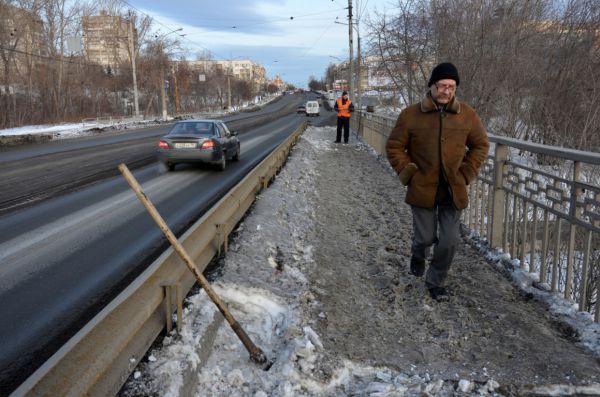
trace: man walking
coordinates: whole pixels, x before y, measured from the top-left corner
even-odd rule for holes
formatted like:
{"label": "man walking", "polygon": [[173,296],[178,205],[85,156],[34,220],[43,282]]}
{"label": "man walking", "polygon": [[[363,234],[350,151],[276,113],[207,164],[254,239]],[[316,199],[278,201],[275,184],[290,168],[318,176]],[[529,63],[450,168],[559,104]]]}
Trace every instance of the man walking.
{"label": "man walking", "polygon": [[421,102],[410,106],[401,112],[386,145],[387,156],[391,165],[398,174],[402,184],[408,187],[405,201],[411,206],[413,218],[413,238],[411,250],[410,272],[419,278],[425,271],[426,250],[433,245],[433,256],[427,272],[425,283],[430,295],[434,300],[443,301],[448,299],[448,292],[445,283],[458,242],[461,211],[468,206],[467,186],[475,179],[488,154],[489,140],[479,117],[473,108],[457,99],[455,93],[460,81],[456,67],[450,63],[441,63],[434,68],[428,83],[429,90]]}
{"label": "man walking", "polygon": [[338,113],[337,116],[337,133],[335,142],[337,143],[341,142],[342,127],[344,131],[344,143],[348,143],[349,137],[349,129],[351,112],[355,111],[353,103],[349,99],[347,91],[343,91],[341,98],[337,99],[334,108]]}

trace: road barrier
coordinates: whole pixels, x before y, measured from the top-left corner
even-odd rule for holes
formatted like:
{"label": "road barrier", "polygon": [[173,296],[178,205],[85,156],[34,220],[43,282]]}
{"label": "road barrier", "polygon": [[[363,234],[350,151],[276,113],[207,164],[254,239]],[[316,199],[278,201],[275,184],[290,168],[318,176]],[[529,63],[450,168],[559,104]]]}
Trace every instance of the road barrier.
{"label": "road barrier", "polygon": [[[108,396],[115,395],[163,329],[172,327],[171,320],[173,313],[177,313],[177,327],[181,324],[183,294],[193,287],[195,279],[173,249],[169,248],[158,258],[130,285],[110,303],[10,395],[11,397],[30,396]],[[185,249],[202,271],[217,254],[227,247],[228,237],[253,203],[260,190],[268,186],[284,164],[292,148],[308,125],[305,121],[297,130],[226,194],[179,239]],[[207,357],[210,352],[202,352],[200,356]],[[204,342],[203,347],[213,344]],[[212,328],[220,326],[218,321]]]}
{"label": "road barrier", "polygon": [[[579,310],[591,313],[596,322],[600,321],[600,154],[534,143],[489,134],[492,150],[477,179],[469,186],[470,205],[463,213],[463,223],[481,239],[492,247],[509,254],[511,259],[518,259],[521,267],[539,278],[538,288],[559,292],[569,301],[578,302]],[[385,145],[397,118],[361,112],[351,118],[351,128],[380,154],[386,156]]]}

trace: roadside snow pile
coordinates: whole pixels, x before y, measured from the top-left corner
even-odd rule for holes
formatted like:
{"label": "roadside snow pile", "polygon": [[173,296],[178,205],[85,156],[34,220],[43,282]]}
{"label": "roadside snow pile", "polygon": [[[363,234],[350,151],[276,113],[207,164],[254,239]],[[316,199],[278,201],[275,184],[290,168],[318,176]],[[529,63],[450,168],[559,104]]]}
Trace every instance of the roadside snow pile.
{"label": "roadside snow pile", "polygon": [[[0,130],[0,136],[12,136],[32,134],[34,135],[39,134],[48,134],[53,135],[57,134],[70,135],[75,135],[80,133],[84,128],[82,123],[66,123],[68,124],[48,125],[35,125],[3,129]],[[90,125],[85,127],[88,129],[97,127],[95,125]]]}
{"label": "roadside snow pile", "polygon": [[59,139],[68,139],[92,135],[102,131],[118,131],[122,130],[142,128],[163,123],[162,121],[156,120],[145,120],[113,121],[86,123],[71,123],[52,125],[34,125],[0,130],[0,146],[11,146],[29,143],[37,143]]}

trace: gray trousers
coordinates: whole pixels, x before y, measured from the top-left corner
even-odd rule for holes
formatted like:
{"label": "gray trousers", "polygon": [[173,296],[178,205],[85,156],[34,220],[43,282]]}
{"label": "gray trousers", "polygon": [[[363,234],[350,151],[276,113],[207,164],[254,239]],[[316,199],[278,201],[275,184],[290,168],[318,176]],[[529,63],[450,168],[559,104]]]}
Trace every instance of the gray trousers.
{"label": "gray trousers", "polygon": [[432,259],[426,275],[426,285],[428,288],[433,287],[443,287],[448,274],[459,240],[459,231],[461,210],[457,210],[451,206],[436,206],[430,209],[411,206],[413,218],[413,230],[412,253],[413,258],[418,261],[424,261],[426,257],[426,252],[430,246],[434,245]]}

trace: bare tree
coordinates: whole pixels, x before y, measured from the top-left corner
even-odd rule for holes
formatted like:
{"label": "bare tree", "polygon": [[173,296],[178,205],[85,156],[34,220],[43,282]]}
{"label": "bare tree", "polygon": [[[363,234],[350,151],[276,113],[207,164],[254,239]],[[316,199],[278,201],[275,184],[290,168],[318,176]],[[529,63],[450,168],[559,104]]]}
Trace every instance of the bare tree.
{"label": "bare tree", "polygon": [[438,62],[447,61],[455,63],[460,71],[461,81],[458,96],[475,106],[482,118],[494,133],[556,145],[562,145],[578,148],[600,147],[600,136],[594,132],[600,130],[600,3],[596,0],[549,1],[545,0],[398,0],[394,9],[386,14],[377,14],[369,23],[369,52],[380,60],[379,67],[388,77],[406,104],[416,102],[424,91],[431,68]]}
{"label": "bare tree", "polygon": [[310,76],[308,85],[309,89],[316,91],[321,90],[326,90],[326,84],[325,80],[319,80],[314,76]]}
{"label": "bare tree", "polygon": [[378,64],[376,72],[385,73],[391,80],[395,90],[401,97],[405,104],[413,103],[422,95],[424,83],[433,58],[431,38],[432,33],[428,2],[424,0],[398,0],[393,12],[376,14],[375,18],[368,21],[367,26],[370,32],[368,38],[369,52],[377,58]]}
{"label": "bare tree", "polygon": [[330,63],[327,67],[326,71],[325,72],[325,82],[328,88],[333,88],[337,75],[336,65],[334,63]]}

